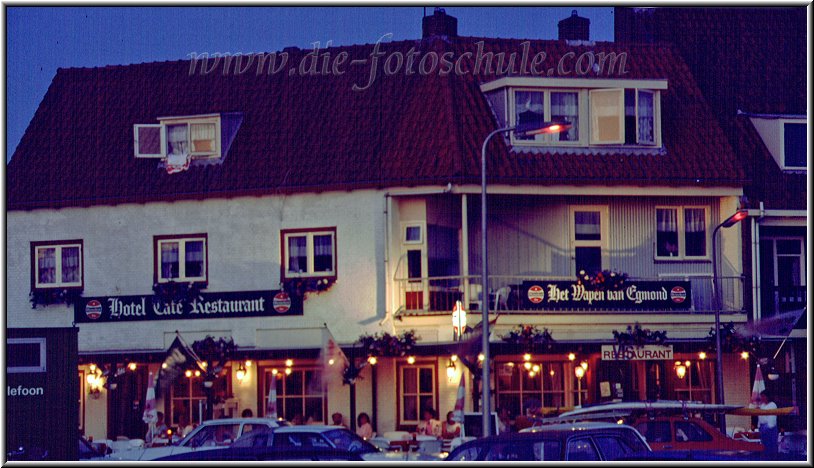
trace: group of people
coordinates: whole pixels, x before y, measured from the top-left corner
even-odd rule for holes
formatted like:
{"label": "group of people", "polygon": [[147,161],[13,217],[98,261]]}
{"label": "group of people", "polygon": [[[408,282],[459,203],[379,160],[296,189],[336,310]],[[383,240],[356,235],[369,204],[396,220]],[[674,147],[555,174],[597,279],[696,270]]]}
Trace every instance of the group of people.
{"label": "group of people", "polygon": [[431,408],[426,408],[422,414],[422,420],[417,426],[416,431],[416,435],[426,435],[448,440],[461,436],[462,427],[460,422],[454,420],[454,411],[449,411],[446,416],[446,419],[442,422],[438,420],[437,412]]}
{"label": "group of people", "polygon": [[[145,437],[145,444],[152,445],[158,439],[167,438],[169,429],[164,420],[164,413],[159,410],[156,414],[156,421],[154,425],[148,427]],[[195,425],[191,424],[186,414],[180,413],[178,420],[178,425],[177,430],[172,433],[179,438],[185,438],[195,427]]]}

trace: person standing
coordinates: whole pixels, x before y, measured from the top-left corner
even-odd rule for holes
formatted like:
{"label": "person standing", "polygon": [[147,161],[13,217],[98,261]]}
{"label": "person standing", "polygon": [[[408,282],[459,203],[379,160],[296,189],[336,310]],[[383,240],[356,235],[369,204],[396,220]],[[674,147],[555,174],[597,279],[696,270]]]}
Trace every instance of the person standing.
{"label": "person standing", "polygon": [[[771,460],[776,459],[778,451],[778,438],[777,415],[760,415],[758,418],[758,426],[761,442],[764,446],[763,457]],[[767,392],[764,391],[760,393],[758,408],[762,410],[777,409],[776,403],[772,401]]]}

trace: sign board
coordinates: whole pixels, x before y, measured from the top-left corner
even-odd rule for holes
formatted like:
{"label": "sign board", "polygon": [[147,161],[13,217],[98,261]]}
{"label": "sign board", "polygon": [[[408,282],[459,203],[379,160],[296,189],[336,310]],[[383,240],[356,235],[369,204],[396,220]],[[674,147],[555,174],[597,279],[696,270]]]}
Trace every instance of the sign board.
{"label": "sign board", "polygon": [[163,303],[151,295],[94,297],[81,298],[75,303],[74,322],[79,323],[122,322],[179,319],[229,318],[248,317],[266,317],[303,315],[303,305],[302,298],[291,296],[279,290],[251,291],[208,293],[201,293],[199,298],[189,301]]}
{"label": "sign board", "polygon": [[618,346],[610,345],[603,345],[601,348],[601,360],[625,361],[646,360],[673,360],[673,349],[672,345],[654,345],[634,346],[626,347],[623,352]]}
{"label": "sign board", "polygon": [[575,309],[619,309],[642,310],[685,310],[691,308],[691,290],[689,281],[627,281],[619,290],[605,290],[588,287],[575,281],[524,281],[520,286],[520,295],[524,310]]}

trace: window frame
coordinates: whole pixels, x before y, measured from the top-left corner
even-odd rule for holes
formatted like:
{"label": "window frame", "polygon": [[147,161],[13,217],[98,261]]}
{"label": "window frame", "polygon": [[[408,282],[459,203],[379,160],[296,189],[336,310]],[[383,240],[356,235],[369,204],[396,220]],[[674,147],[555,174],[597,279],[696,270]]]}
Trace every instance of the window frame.
{"label": "window frame", "polygon": [[[145,159],[156,158],[161,159],[167,157],[167,135],[166,126],[159,124],[134,124],[134,153],[136,158],[147,158]],[[160,129],[160,135],[159,139],[160,149],[159,153],[141,153],[139,145],[139,133],[142,128],[156,128]]]}
{"label": "window frame", "polygon": [[47,356],[46,352],[47,340],[45,337],[24,337],[20,338],[6,338],[6,345],[13,344],[37,344],[39,347],[39,365],[33,366],[13,366],[7,363],[6,373],[43,373],[47,371]]}
{"label": "window frame", "polygon": [[[808,124],[806,120],[794,119],[779,119],[780,131],[781,138],[782,160],[781,168],[785,171],[807,171],[807,165],[801,166],[792,166],[787,164],[786,151],[786,125],[791,124],[802,125],[807,136]],[[806,156],[806,162],[808,162],[807,154]]]}
{"label": "window frame", "polygon": [[513,146],[560,146],[577,147],[586,146],[585,135],[585,128],[589,128],[587,123],[588,109],[587,90],[578,88],[558,88],[512,87],[509,92],[509,108],[508,117],[510,126],[516,126],[516,92],[536,92],[543,93],[544,121],[551,121],[551,93],[576,93],[578,101],[577,109],[578,121],[578,139],[573,141],[561,141],[555,138],[558,134],[540,134],[529,140],[517,139],[514,132],[510,132],[510,141]]}
{"label": "window frame", "polygon": [[[286,375],[284,371],[286,367],[282,362],[280,365],[263,365],[258,367],[258,374],[263,376],[258,381],[257,390],[258,412],[257,410],[258,417],[267,417],[266,411],[269,393],[265,385],[270,382],[275,386],[278,379],[285,379]],[[325,390],[325,376],[323,370],[318,366],[305,366],[295,366],[291,368],[293,373],[297,372],[302,374],[303,386],[305,387],[305,372],[312,371],[318,373],[323,389],[320,395],[323,420],[314,422],[318,424],[327,424],[328,420],[327,404],[328,402],[328,394]],[[306,393],[289,395],[286,393],[286,387],[283,383],[283,392],[277,392],[277,410],[278,418],[285,418],[285,414],[284,399],[300,399],[304,409],[306,398],[316,398],[317,394]],[[279,371],[274,378],[273,369],[277,369]],[[304,424],[306,415],[302,414]],[[303,392],[307,392],[308,388],[304,388]]]}
{"label": "window frame", "polygon": [[[683,261],[707,261],[711,259],[711,233],[710,228],[711,224],[711,211],[709,206],[701,205],[656,205],[653,218],[654,224],[653,246],[654,248],[653,254],[656,261],[676,262]],[[677,210],[676,218],[678,241],[678,255],[674,256],[658,256],[658,243],[657,239],[658,231],[658,211],[662,209],[672,209]],[[685,210],[689,209],[703,209],[705,222],[705,254],[701,256],[686,255],[686,235]]]}
{"label": "window frame", "polygon": [[[175,401],[188,401],[190,414],[188,416],[188,420],[190,424],[195,423],[195,408],[191,402],[201,400],[206,402],[206,391],[202,390],[201,396],[193,396],[192,391],[192,385],[199,385],[203,386],[204,378],[203,374],[200,376],[187,377],[181,374],[178,379],[187,379],[186,386],[187,394],[178,397],[174,393],[175,381],[167,388],[165,396],[165,406],[168,406],[168,410],[165,410],[165,422],[173,426],[178,424],[174,417],[175,409]],[[221,375],[217,376],[217,379],[224,379],[225,387],[225,395],[233,395],[232,382],[231,364],[224,367]],[[199,426],[204,421],[196,421]],[[214,393],[216,384],[211,389]],[[240,432],[240,423],[237,428]]]}
{"label": "window frame", "polygon": [[[414,396],[419,402],[421,396],[426,394],[420,391],[420,373],[419,369],[430,369],[433,380],[432,391],[433,408],[438,412],[439,404],[439,388],[438,363],[434,361],[425,361],[412,364],[406,363],[397,363],[397,384],[396,389],[397,391],[396,412],[397,427],[416,425],[420,423],[423,409],[417,405],[417,420],[411,420],[403,419],[403,398],[406,396]],[[418,390],[414,395],[405,395],[404,388],[404,377],[403,375],[404,369],[416,369]],[[439,419],[441,418],[439,411]]]}
{"label": "window frame", "polygon": [[[192,159],[219,159],[222,155],[222,124],[220,114],[207,114],[209,115],[166,117],[158,117],[159,124],[134,124],[134,154],[136,158],[154,158],[165,159],[169,154],[168,147],[169,141],[168,130],[168,126],[173,125],[187,125],[187,140],[189,149],[189,154]],[[192,151],[191,127],[196,124],[214,124],[215,129],[214,148],[210,151]],[[138,143],[139,132],[141,128],[156,128],[161,127],[161,136],[160,138],[161,150],[160,154],[150,153],[140,153]]]}
{"label": "window frame", "polygon": [[[639,146],[648,146],[646,147],[660,146],[660,106],[659,104],[660,100],[658,97],[659,93],[658,90],[644,89],[635,88],[635,93],[636,135],[636,144]],[[653,142],[642,142],[639,137],[639,96],[642,92],[651,94],[653,101]]]}
{"label": "window frame", "polygon": [[[568,225],[571,261],[570,266],[574,268],[573,275],[579,274],[576,263],[576,249],[579,247],[599,247],[601,250],[601,271],[608,268],[609,260],[609,209],[608,205],[569,205],[568,210]],[[576,212],[599,212],[600,216],[600,240],[576,240],[576,220],[575,216]],[[585,273],[591,274],[590,271]]]}
{"label": "window frame", "polygon": [[[615,88],[591,89],[588,93],[590,123],[589,132],[590,130],[589,141],[590,145],[594,146],[620,145],[624,145],[625,139],[625,87]],[[615,140],[602,141],[594,139],[594,130],[593,125],[594,121],[593,110],[593,96],[595,95],[612,92],[619,93],[617,118],[619,119],[619,137]]]}
{"label": "window frame", "polygon": [[[55,289],[84,290],[84,247],[82,239],[74,239],[72,240],[48,241],[36,241],[30,243],[31,259],[31,289],[37,291]],[[62,275],[62,259],[61,250],[66,247],[79,247],[79,274],[80,278],[79,282],[69,283],[64,283],[61,281]],[[39,249],[46,249],[48,248],[55,248],[55,277],[60,279],[54,283],[39,283],[39,276],[37,256]]]}
{"label": "window frame", "polygon": [[[426,228],[426,223],[422,222],[401,222],[402,244],[407,245],[422,245],[424,244]],[[407,230],[411,228],[418,228],[420,232],[420,236],[418,240],[411,241],[407,239]]]}
{"label": "window frame", "polygon": [[[572,385],[569,381],[568,375],[574,376],[573,367],[569,361],[559,360],[549,360],[535,361],[542,369],[532,378],[539,381],[540,389],[536,390],[532,388],[526,388],[524,379],[528,377],[528,372],[524,367],[524,361],[517,359],[495,361],[495,399],[499,404],[501,395],[515,396],[519,399],[520,415],[528,399],[533,398],[538,400],[544,409],[554,408],[558,406],[545,406],[546,395],[559,395],[564,403],[560,406],[574,405],[576,400],[577,387]],[[518,373],[518,387],[502,387],[499,373],[502,366],[507,366]],[[546,386],[544,374],[555,366],[559,367],[561,390],[552,390]],[[582,390],[587,394],[587,384]],[[573,397],[573,401],[568,400]]]}
{"label": "window frame", "polygon": [[[302,278],[323,278],[331,280],[336,280],[338,273],[338,248],[337,229],[335,225],[331,227],[284,229],[280,231],[281,249],[281,279],[284,281],[289,279]],[[332,271],[328,272],[314,272],[314,236],[330,234],[332,241]],[[289,271],[289,264],[288,239],[291,237],[302,237],[306,236],[307,271],[303,273],[294,273]]]}
{"label": "window frame", "polygon": [[[200,233],[196,234],[170,235],[157,235],[153,237],[153,246],[154,268],[153,283],[167,283],[171,282],[182,283],[190,283],[207,285],[209,272],[208,255],[209,246],[207,233]],[[204,259],[203,263],[204,271],[204,276],[200,277],[187,277],[185,274],[185,247],[186,243],[191,241],[203,241],[204,249]],[[179,274],[178,278],[165,279],[161,277],[161,244],[171,242],[179,242]]]}

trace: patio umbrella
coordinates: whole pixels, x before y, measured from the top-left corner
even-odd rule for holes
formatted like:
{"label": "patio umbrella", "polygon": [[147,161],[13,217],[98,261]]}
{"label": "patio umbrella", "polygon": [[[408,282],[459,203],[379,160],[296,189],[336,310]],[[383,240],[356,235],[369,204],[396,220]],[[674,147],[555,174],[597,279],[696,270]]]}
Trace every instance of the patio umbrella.
{"label": "patio umbrella", "polygon": [[466,373],[462,372],[458,389],[456,402],[454,408],[453,416],[453,420],[454,420],[460,423],[464,423],[464,415],[465,393],[465,374]]}
{"label": "patio umbrella", "polygon": [[157,419],[155,392],[155,385],[153,373],[151,371],[148,376],[148,380],[145,403],[145,407],[142,420],[149,425],[149,442],[151,442]]}
{"label": "patio umbrella", "polygon": [[756,370],[755,378],[752,389],[751,402],[756,405],[758,404],[761,392],[765,391],[766,389],[760,365],[758,363]]}
{"label": "patio umbrella", "polygon": [[277,409],[277,405],[276,384],[275,377],[277,376],[272,376],[272,379],[269,392],[268,400],[266,408],[266,417],[276,420],[278,418]]}

